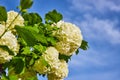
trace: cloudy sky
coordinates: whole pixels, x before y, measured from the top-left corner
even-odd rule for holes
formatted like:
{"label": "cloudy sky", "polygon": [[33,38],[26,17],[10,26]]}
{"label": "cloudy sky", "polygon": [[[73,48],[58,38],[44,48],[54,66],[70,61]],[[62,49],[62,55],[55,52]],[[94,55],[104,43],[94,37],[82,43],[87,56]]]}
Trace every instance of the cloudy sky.
{"label": "cloudy sky", "polygon": [[[44,19],[44,14],[51,10],[55,9],[62,13],[64,17],[64,21],[71,22],[77,25],[81,29],[84,39],[88,41],[89,42],[89,46],[90,48],[86,51],[84,51],[80,50],[80,54],[76,56],[76,55],[73,56],[71,61],[69,63],[69,74],[67,78],[64,80],[120,80],[120,0],[34,0],[33,8],[29,9],[29,12],[38,12]],[[0,0],[0,5],[6,6],[7,10],[13,10],[17,11],[16,7],[19,3],[18,4],[19,0]],[[45,78],[39,77],[39,80],[48,80]]]}

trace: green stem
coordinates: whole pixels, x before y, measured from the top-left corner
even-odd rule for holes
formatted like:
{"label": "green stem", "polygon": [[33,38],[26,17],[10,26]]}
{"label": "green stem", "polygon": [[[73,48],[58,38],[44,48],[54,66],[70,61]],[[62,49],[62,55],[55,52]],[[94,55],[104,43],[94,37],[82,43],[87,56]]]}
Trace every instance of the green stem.
{"label": "green stem", "polygon": [[[20,10],[19,13],[17,15],[10,24],[5,30],[0,37],[0,39],[1,39],[3,35],[7,32],[9,28],[13,23],[20,14],[21,12]],[[6,21],[5,23],[5,28],[6,26]]]}

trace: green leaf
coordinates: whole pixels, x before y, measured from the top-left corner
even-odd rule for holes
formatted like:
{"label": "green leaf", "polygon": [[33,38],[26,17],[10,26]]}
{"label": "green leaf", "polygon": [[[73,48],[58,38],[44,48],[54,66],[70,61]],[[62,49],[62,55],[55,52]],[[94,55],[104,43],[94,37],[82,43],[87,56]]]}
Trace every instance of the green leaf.
{"label": "green leaf", "polygon": [[31,33],[34,37],[36,40],[36,41],[40,42],[44,44],[47,44],[47,41],[45,35],[43,33],[39,33],[39,29],[34,26],[35,27],[32,27],[28,26],[28,28],[26,25],[25,29],[31,32]]}
{"label": "green leaf", "polygon": [[35,37],[38,41],[42,43],[47,45],[47,43],[46,36],[43,34],[36,34]]}
{"label": "green leaf", "polygon": [[37,13],[26,13],[22,15],[24,16],[23,17],[25,21],[27,21],[28,26],[29,25],[32,25],[37,24],[42,22],[42,20],[41,16]]}
{"label": "green leaf", "polygon": [[29,65],[33,65],[35,61],[35,60],[36,59],[32,58],[29,63]]}
{"label": "green leaf", "polygon": [[0,45],[0,49],[1,48],[6,51],[11,55],[14,55],[14,52],[7,47],[9,46],[4,45]]}
{"label": "green leaf", "polygon": [[79,49],[77,49],[75,53],[76,53],[77,56],[79,52]]}
{"label": "green leaf", "polygon": [[[36,53],[32,53],[32,58],[34,58],[34,59],[38,59],[39,56],[37,55],[38,53],[36,54]],[[39,53],[40,54],[40,53]]]}
{"label": "green leaf", "polygon": [[35,45],[34,47],[35,51],[42,53],[46,50],[46,47],[40,44],[39,45]]}
{"label": "green leaf", "polygon": [[32,45],[36,44],[36,39],[32,33],[32,32],[28,30],[23,27],[16,26],[15,28],[17,32],[20,36],[20,37],[24,39],[24,40],[27,44],[29,46],[34,46]]}
{"label": "green leaf", "polygon": [[0,6],[0,21],[5,21],[6,23],[7,17],[7,12],[5,8],[6,7]]}
{"label": "green leaf", "polygon": [[18,80],[18,77],[15,75],[10,75],[9,78],[9,80]]}
{"label": "green leaf", "polygon": [[45,21],[48,22],[53,22],[57,23],[58,21],[62,20],[63,17],[62,14],[59,13],[55,10],[48,12],[45,16]]}
{"label": "green leaf", "polygon": [[20,0],[20,4],[21,10],[28,9],[32,6],[33,2],[33,0]]}
{"label": "green leaf", "polygon": [[19,74],[23,72],[21,71],[23,71],[25,67],[25,63],[24,58],[16,57],[12,59],[12,63],[15,71],[15,73]]}
{"label": "green leaf", "polygon": [[69,60],[70,59],[71,59],[72,54],[71,56],[67,56],[62,54],[59,54],[59,59],[64,59],[67,63]]}
{"label": "green leaf", "polygon": [[81,49],[86,50],[90,47],[88,47],[88,42],[84,40],[82,40],[82,43],[80,47]]}
{"label": "green leaf", "polygon": [[40,56],[41,62],[44,66],[49,67],[50,66],[46,60],[41,56],[41,58]]}
{"label": "green leaf", "polygon": [[51,44],[49,45],[55,45],[56,43],[56,39],[53,37],[47,37],[47,41]]}
{"label": "green leaf", "polygon": [[25,26],[24,28],[28,30],[33,33],[39,33],[39,31],[38,26]]}
{"label": "green leaf", "polygon": [[21,53],[27,55],[31,53],[30,47],[28,46],[25,47],[21,49],[24,51]]}

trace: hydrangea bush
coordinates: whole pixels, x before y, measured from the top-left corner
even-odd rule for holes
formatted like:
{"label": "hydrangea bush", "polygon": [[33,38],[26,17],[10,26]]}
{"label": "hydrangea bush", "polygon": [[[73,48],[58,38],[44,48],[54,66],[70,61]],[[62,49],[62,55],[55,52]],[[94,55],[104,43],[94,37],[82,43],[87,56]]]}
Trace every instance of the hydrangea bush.
{"label": "hydrangea bush", "polygon": [[[37,74],[44,76],[47,76],[48,80],[62,80],[66,77],[67,77],[69,72],[68,67],[68,62],[72,55],[76,53],[77,54],[79,53],[79,49],[87,50],[88,46],[86,41],[83,38],[80,28],[76,26],[76,25],[62,20],[63,18],[62,14],[61,14],[55,10],[53,10],[45,14],[44,23],[42,20],[41,16],[37,13],[33,12],[31,13],[27,12],[27,9],[31,7],[34,1],[30,0],[20,0],[20,4],[18,7],[20,11],[19,12],[13,11],[9,11],[7,12],[4,6],[0,6],[0,70],[1,80],[37,80]],[[5,71],[7,68],[7,74],[6,71]]]}

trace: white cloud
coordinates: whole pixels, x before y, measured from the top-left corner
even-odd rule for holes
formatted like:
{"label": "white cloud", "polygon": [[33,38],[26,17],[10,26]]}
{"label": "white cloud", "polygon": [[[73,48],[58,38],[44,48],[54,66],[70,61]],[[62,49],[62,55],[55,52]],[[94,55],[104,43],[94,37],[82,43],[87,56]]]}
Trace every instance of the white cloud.
{"label": "white cloud", "polygon": [[74,23],[81,27],[82,30],[84,35],[89,39],[95,40],[98,41],[104,41],[105,43],[105,41],[109,42],[113,44],[120,44],[120,30],[119,30],[115,28],[120,26],[117,26],[118,22],[117,18],[116,20],[103,19],[99,19],[96,17],[94,17],[88,14],[87,14],[83,16],[86,17],[84,18],[86,19],[80,22],[76,20],[75,19]]}
{"label": "white cloud", "polygon": [[120,10],[120,4],[117,3],[120,3],[120,1],[118,0],[68,0],[68,3],[69,1],[72,5],[71,8],[76,10],[79,11],[88,11],[86,12],[93,11],[91,12],[96,11],[103,12],[107,10],[109,10],[119,12]]}
{"label": "white cloud", "polygon": [[85,52],[79,52],[84,54],[80,54],[76,56],[77,55],[72,56],[72,59],[69,63],[69,67],[73,69],[76,68],[77,69],[78,68],[83,69],[91,67],[103,68],[104,67],[111,66],[111,63],[113,65],[118,63],[120,62],[116,60],[120,59],[114,55],[118,55],[115,53],[113,55],[113,52],[106,49],[107,50],[103,50],[103,48],[102,48],[98,50],[92,49],[92,45],[91,47],[90,45],[91,48],[89,49]]}
{"label": "white cloud", "polygon": [[112,80],[116,79],[114,80],[119,80],[120,76],[119,67],[120,66],[119,63],[119,53],[115,53],[117,52],[111,50],[104,47],[100,47],[102,48],[100,49],[97,50],[97,49],[93,47],[94,45],[91,46],[90,44],[90,49],[86,50],[88,51],[80,52],[82,54],[72,56],[72,60],[69,63],[69,72],[70,70],[69,76],[64,80]]}
{"label": "white cloud", "polygon": [[[104,19],[98,18],[99,14],[101,17],[100,13],[104,13],[107,11],[111,11],[120,12],[120,0],[67,0],[72,4],[70,7],[71,11],[68,11],[69,15],[66,16],[68,17],[64,19],[67,21],[69,21],[76,24],[76,25],[80,26],[81,32],[82,30],[83,35],[88,41],[93,42],[92,44],[91,42],[90,48],[86,53],[88,54],[85,54],[85,52],[79,52],[84,54],[80,54],[77,56],[72,56],[72,60],[69,63],[70,75],[64,80],[119,80],[120,78],[120,73],[117,71],[120,69],[116,68],[118,69],[114,69],[119,66],[119,56],[118,52],[113,49],[113,46],[117,44],[119,45],[120,43],[120,29],[115,29],[118,27],[120,27],[119,22],[120,21],[116,18],[113,19],[115,20],[108,18]],[[96,71],[95,73],[89,72],[89,69],[94,71],[94,68],[97,68],[99,71]],[[79,14],[74,12],[70,12],[75,10],[81,13]],[[110,43],[113,45],[109,45],[105,43]],[[100,45],[102,44],[106,44],[107,45],[102,46]],[[97,16],[96,17],[93,13],[95,12]],[[101,14],[105,16],[109,14]],[[97,48],[99,45],[99,49],[97,51]],[[102,72],[101,70],[100,72],[100,69],[104,69]],[[112,48],[109,48],[107,47],[112,46]],[[95,41],[96,43],[95,45],[94,43]],[[97,47],[96,45],[97,43]],[[82,14],[83,13],[85,14]],[[84,72],[81,72],[82,71]]]}
{"label": "white cloud", "polygon": [[[115,11],[120,11],[120,4],[117,3],[120,3],[120,0],[68,0],[68,2],[72,3],[72,6],[71,6],[73,9],[81,12],[82,10],[84,13],[85,14],[79,15],[74,17],[74,20],[68,17],[72,17],[70,16],[75,14],[73,14],[68,11],[68,13],[69,13],[71,14],[66,16],[69,16],[65,19],[68,21],[71,21],[76,24],[82,29],[84,36],[88,38],[89,39],[95,40],[97,41],[101,41],[105,42],[105,41],[109,42],[113,44],[120,44],[120,29],[116,29],[116,27],[120,27],[120,25],[118,25],[119,23],[119,19],[118,21],[117,17],[113,20],[109,19],[111,18],[103,19],[99,19],[98,16],[100,15],[96,16],[92,14],[94,12],[98,14],[100,14],[97,11],[103,12],[108,10]],[[83,19],[81,19],[81,15],[82,16]],[[106,13],[105,15],[107,15]],[[112,17],[114,17],[113,15]],[[78,19],[75,19],[76,18]]]}
{"label": "white cloud", "polygon": [[116,59],[120,57],[116,57],[117,54],[115,52],[113,55],[113,52],[106,49],[104,51],[102,47],[100,51],[100,48],[99,50],[91,49],[91,48],[87,51],[85,52],[87,53],[83,52],[79,52],[84,54],[79,54],[77,57],[76,55],[72,57],[72,59],[69,63],[69,72],[70,70],[69,76],[64,80],[112,80],[116,79],[114,80],[119,80],[120,76],[119,67],[117,66],[120,66],[115,64],[119,64],[119,60]]}

